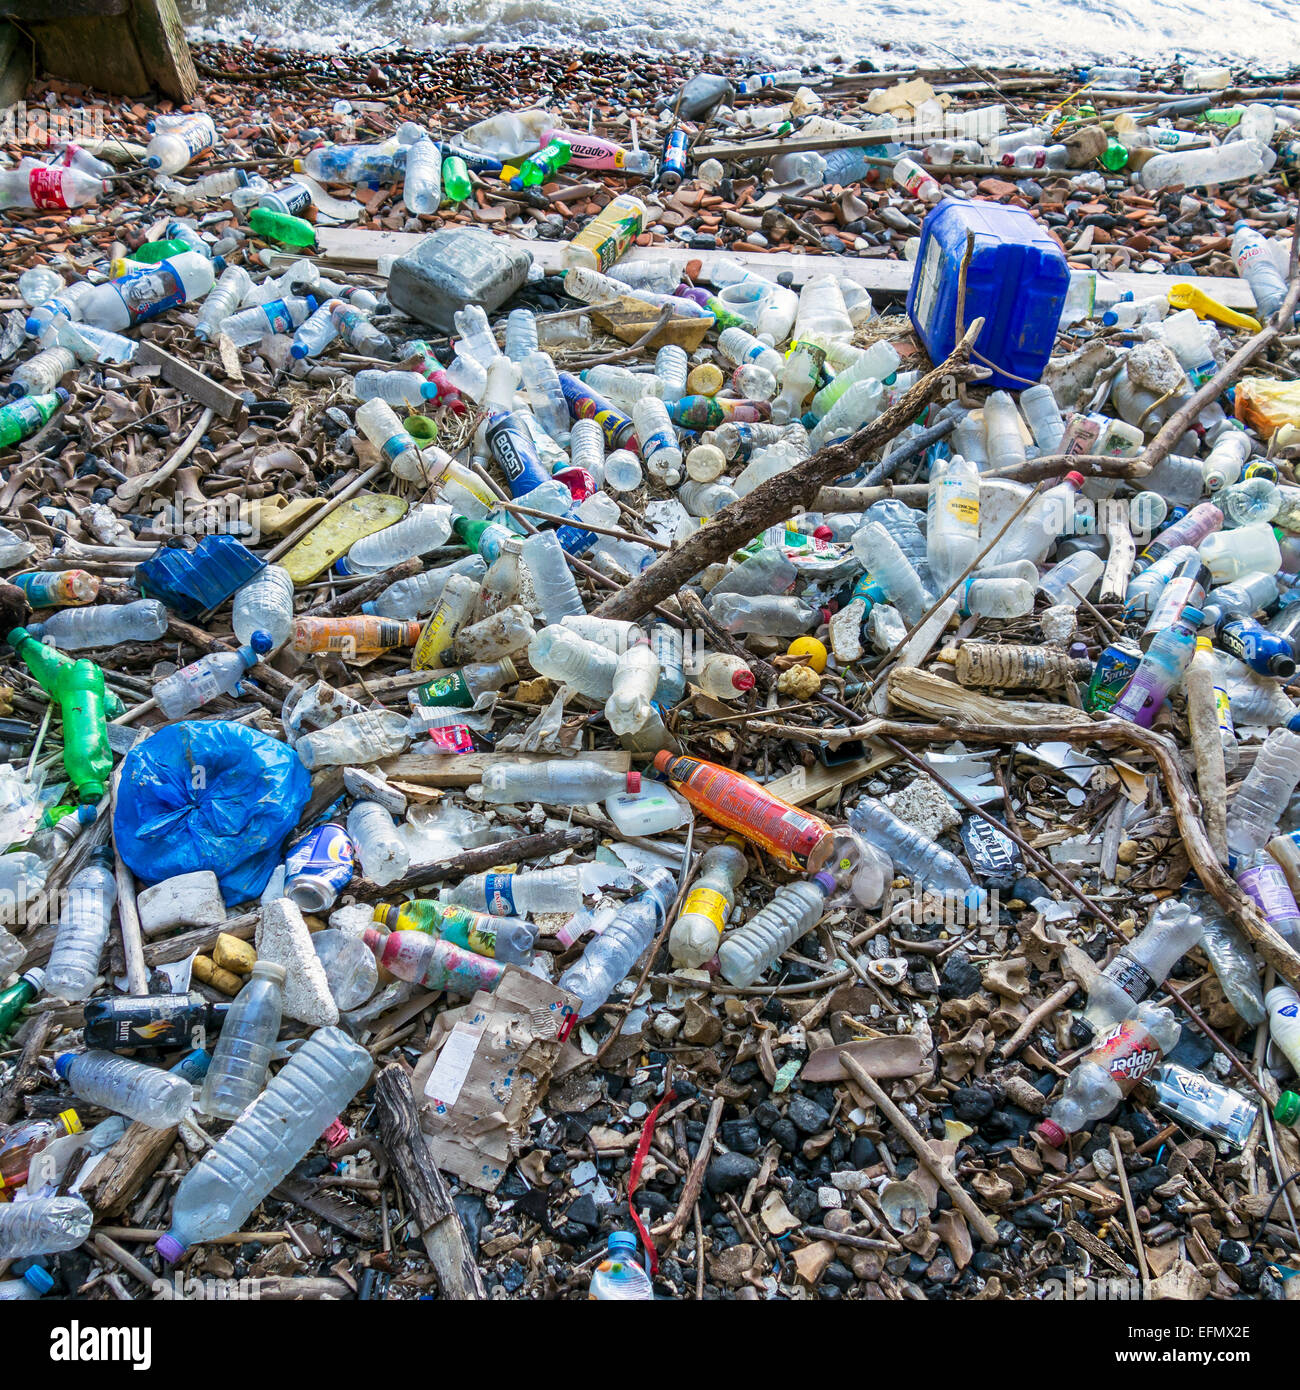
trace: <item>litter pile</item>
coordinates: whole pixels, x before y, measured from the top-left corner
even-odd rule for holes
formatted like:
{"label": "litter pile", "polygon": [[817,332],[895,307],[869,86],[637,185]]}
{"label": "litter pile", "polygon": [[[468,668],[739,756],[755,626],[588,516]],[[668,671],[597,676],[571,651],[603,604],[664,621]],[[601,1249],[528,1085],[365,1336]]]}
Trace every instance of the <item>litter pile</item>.
{"label": "litter pile", "polygon": [[1291,1176],[1300,1168],[1300,713],[1292,697],[1300,650],[1300,342],[1293,198],[1300,88],[1232,85],[1227,71],[947,74],[801,71],[692,77],[659,60],[470,52],[349,61],[214,46],[199,51],[211,88],[201,111],[122,110],[123,132],[26,157],[5,175],[0,491],[3,633],[0,910],[0,1296],[344,1298],[1081,1298],[1093,1278],[1134,1280],[1149,1298],[1281,1298],[1300,1245]]}

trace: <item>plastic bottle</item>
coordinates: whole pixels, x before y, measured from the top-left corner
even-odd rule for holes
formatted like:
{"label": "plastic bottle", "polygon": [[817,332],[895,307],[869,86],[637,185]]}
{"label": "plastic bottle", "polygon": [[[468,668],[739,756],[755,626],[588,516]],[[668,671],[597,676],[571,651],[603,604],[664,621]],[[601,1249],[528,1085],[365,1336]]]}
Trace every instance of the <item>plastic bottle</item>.
{"label": "plastic bottle", "polygon": [[1202,899],[1196,904],[1204,922],[1200,944],[1213,967],[1228,1001],[1243,1020],[1253,1026],[1263,1023],[1268,1013],[1260,987],[1258,966],[1251,948],[1242,934],[1213,902]]}
{"label": "plastic bottle", "polygon": [[235,1121],[263,1090],[267,1081],[274,1045],[279,1035],[283,1006],[284,967],[269,961],[258,961],[232,1004],[215,1046],[197,1107],[204,1114]]}
{"label": "plastic bottle", "polygon": [[918,622],[931,605],[931,597],[926,591],[916,570],[888,530],[878,521],[872,521],[853,534],[852,547],[855,555],[873,581],[899,610],[908,625]]}
{"label": "plastic bottle", "polygon": [[740,841],[729,838],[725,843],[708,849],[700,860],[697,873],[669,936],[669,947],[673,965],[679,968],[694,968],[702,966],[716,954],[728,916],[735,902],[736,893],[748,870],[748,862]]}
{"label": "plastic bottle", "polygon": [[24,159],[17,168],[0,170],[0,208],[29,208],[63,210],[97,202],[107,187],[103,179],[72,168],[43,165],[33,160]]}
{"label": "plastic bottle", "polygon": [[12,372],[9,389],[10,394],[16,398],[28,395],[47,395],[53,391],[68,373],[74,371],[78,364],[75,355],[66,348],[57,346],[45,349],[24,361]]}
{"label": "plastic bottle", "polygon": [[1196,634],[1202,615],[1189,605],[1170,626],[1157,633],[1111,710],[1115,716],[1147,728],[1151,726],[1169,694],[1179,686],[1195,652]]}
{"label": "plastic bottle", "polygon": [[1059,1098],[1036,1133],[1052,1147],[1061,1147],[1068,1137],[1110,1114],[1177,1044],[1182,1029],[1170,1011],[1152,1004],[1142,1004],[1105,1033],[1071,1073]]}
{"label": "plastic bottle", "polygon": [[355,417],[357,427],[388,463],[391,470],[396,477],[409,481],[421,481],[425,473],[424,463],[412,437],[403,427],[389,404],[383,399],[371,398],[359,407]]}
{"label": "plastic bottle", "polygon": [[215,145],[218,133],[211,117],[206,112],[155,117],[149,127],[154,133],[146,152],[145,161],[150,168],[169,175],[181,172],[198,153]]}
{"label": "plastic bottle", "polygon": [[554,805],[584,805],[626,790],[634,792],[640,788],[640,774],[636,772],[616,772],[594,762],[574,760],[552,760],[540,763],[497,763],[487,769],[482,776],[482,798],[492,804],[519,804],[539,801]]}
{"label": "plastic bottle", "polygon": [[768,971],[786,950],[810,931],[825,913],[827,898],[836,890],[834,875],[819,872],[810,879],[797,881],[778,888],[769,903],[742,926],[725,937],[718,950],[719,969],[730,984],[741,987],[750,985]]}
{"label": "plastic bottle", "polygon": [[121,332],[207,294],[213,287],[215,279],[212,261],[198,252],[188,251],[93,289],[80,302],[81,318],[92,326],[116,332]]}
{"label": "plastic bottle", "polygon": [[110,851],[98,850],[92,856],[91,861],[74,875],[70,882],[58,923],[55,941],[45,973],[45,986],[48,994],[74,1001],[84,999],[90,995],[99,972],[99,961],[107,940],[117,892]]}
{"label": "plastic bottle", "polygon": [[395,881],[404,875],[410,863],[410,851],[387,808],[375,801],[359,800],[350,809],[346,823],[347,833],[353,844],[363,873],[381,887]]}
{"label": "plastic bottle", "polygon": [[1155,908],[1147,925],[1140,934],[1126,944],[1094,981],[1090,989],[1087,1007],[1081,1017],[1086,1026],[1100,1032],[1132,1014],[1133,1006],[1148,998],[1164,980],[1175,962],[1199,940],[1205,922],[1189,903],[1167,898]]}
{"label": "plastic bottle", "polygon": [[1255,177],[1271,168],[1275,159],[1272,151],[1254,140],[1244,140],[1211,147],[1157,155],[1146,162],[1138,172],[1137,179],[1140,186],[1150,192],[1179,184],[1190,189],[1215,184],[1223,185]]}
{"label": "plastic bottle", "polygon": [[1260,849],[1234,857],[1233,872],[1239,887],[1254,901],[1275,931],[1293,946],[1300,946],[1300,910],[1281,864],[1266,850]]}
{"label": "plastic bottle", "polygon": [[582,866],[575,864],[521,873],[486,873],[469,876],[453,887],[440,889],[440,901],[499,916],[514,917],[540,913],[573,912],[582,907]]}
{"label": "plastic bottle", "polygon": [[453,574],[467,578],[473,583],[482,584],[488,569],[487,562],[479,555],[473,554],[452,563],[394,583],[387,588],[377,599],[362,605],[362,613],[391,619],[412,620],[430,612],[437,604],[447,580]]}
{"label": "plastic bottle", "polygon": [[1300,781],[1300,734],[1288,728],[1276,728],[1268,735],[1251,768],[1227,806],[1227,846],[1232,855],[1244,855],[1263,846],[1273,834],[1278,820]]}
{"label": "plastic bottle", "polygon": [[174,1197],[170,1230],[158,1240],[156,1251],[167,1263],[175,1263],[191,1244],[235,1232],[267,1193],[296,1165],[318,1139],[329,1121],[340,1113],[370,1077],[374,1066],[370,1055],[337,1028],[320,1028],[292,1057],[243,1116],[184,1177]]}
{"label": "plastic bottle", "polygon": [[849,825],[867,842],[889,856],[900,871],[908,875],[919,888],[949,897],[961,898],[967,908],[979,908],[986,896],[985,891],[974,884],[969,872],[958,857],[934,842],[921,832],[899,819],[882,803],[872,798],[862,798],[849,814]]}
{"label": "plastic bottle", "polygon": [[564,683],[578,693],[592,700],[605,701],[612,692],[613,675],[617,665],[618,656],[607,648],[585,639],[564,626],[549,625],[535,634],[528,647],[528,660],[535,670],[553,680]]}
{"label": "plastic bottle", "polygon": [[405,165],[402,197],[409,212],[416,216],[436,214],[442,199],[442,157],[439,148],[426,134],[405,147]]}
{"label": "plastic bottle", "polygon": [[570,442],[571,424],[568,408],[554,363],[549,353],[534,349],[525,354],[519,362],[522,387],[537,420],[551,437],[562,446]]}
{"label": "plastic bottle", "polygon": [[232,611],[232,628],[240,644],[249,644],[257,630],[265,631],[271,639],[270,651],[278,650],[292,635],[293,621],[294,582],[288,571],[273,562],[265,566],[235,593]]}
{"label": "plastic bottle", "polygon": [[56,1059],[55,1068],[60,1078],[66,1080],[74,1094],[89,1104],[98,1105],[155,1128],[165,1128],[179,1124],[189,1113],[193,1102],[193,1087],[180,1076],[106,1051],[89,1051],[77,1054],[65,1053]]}
{"label": "plastic bottle", "polygon": [[444,545],[452,533],[452,514],[450,506],[438,503],[422,505],[411,510],[402,520],[358,540],[350,548],[344,561],[339,562],[340,571],[350,575],[371,575],[380,573],[407,559],[417,557]]}
{"label": "plastic bottle", "polygon": [[1222,1141],[1239,1150],[1245,1145],[1258,1117],[1258,1107],[1239,1093],[1215,1082],[1201,1073],[1167,1061],[1144,1079],[1155,1093],[1154,1108],[1178,1120],[1184,1127]]}
{"label": "plastic bottle", "polygon": [[82,1197],[54,1196],[0,1204],[0,1259],[13,1259],[57,1253],[73,1249],[82,1244],[89,1236],[95,1216]]}
{"label": "plastic bottle", "polygon": [[407,980],[423,989],[446,990],[457,995],[469,996],[481,990],[494,991],[505,971],[505,964],[489,957],[462,948],[449,940],[420,931],[394,931],[385,936],[376,930],[367,929],[362,938],[375,953],[380,966],[398,978]]}
{"label": "plastic bottle", "polygon": [[296,742],[295,749],[307,770],[314,771],[324,766],[365,764],[393,756],[405,750],[411,736],[407,717],[392,711],[374,712],[368,711],[361,714],[347,715],[323,729],[310,732]]}
{"label": "plastic bottle", "polygon": [[1084,482],[1082,474],[1069,472],[1062,482],[1039,494],[1017,521],[1011,526],[985,560],[990,565],[1025,559],[1041,564],[1057,540],[1073,526],[1075,499]]}
{"label": "plastic bottle", "polygon": [[0,1190],[8,1190],[26,1183],[29,1175],[31,1160],[51,1143],[67,1135],[81,1133],[84,1127],[75,1110],[70,1109],[62,1112],[56,1117],[19,1123],[7,1128],[0,1127]]}
{"label": "plastic bottle", "polygon": [[1240,221],[1234,228],[1231,250],[1239,275],[1246,280],[1256,301],[1256,317],[1263,323],[1273,316],[1285,298],[1288,287],[1286,279],[1278,269],[1269,252],[1269,243],[1259,232]]}
{"label": "plastic bottle", "polygon": [[641,458],[650,474],[665,486],[674,487],[682,480],[682,454],[674,427],[662,400],[652,396],[642,396],[633,407],[632,414],[640,447]]}
{"label": "plastic bottle", "polygon": [[605,714],[613,733],[620,735],[635,733],[645,726],[651,715],[651,704],[660,676],[660,666],[648,639],[633,644],[619,657],[612,681],[611,693],[605,704]]}
{"label": "plastic bottle", "polygon": [[831,855],[835,836],[827,822],[787,803],[756,782],[717,764],[663,750],[656,753],[653,767],[700,813],[759,847],[792,872],[817,872]]}
{"label": "plastic bottle", "polygon": [[943,590],[965,572],[979,553],[981,546],[979,534],[980,497],[979,473],[975,465],[954,455],[943,469],[937,463],[931,475],[927,514],[927,557],[936,582]]}
{"label": "plastic bottle", "polygon": [[711,613],[724,631],[733,634],[753,633],[768,636],[794,637],[809,632],[819,619],[821,610],[794,596],[770,596],[723,593],[710,603]]}
{"label": "plastic bottle", "polygon": [[582,999],[578,1017],[588,1018],[607,1001],[615,988],[629,973],[656,935],[676,895],[676,884],[671,874],[660,868],[650,868],[641,877],[643,891],[623,905],[602,932],[588,943],[581,958],[564,972],[558,982],[561,987]]}
{"label": "plastic bottle", "polygon": [[38,1265],[30,1265],[21,1277],[0,1282],[0,1301],[17,1301],[41,1299],[53,1286],[54,1280],[47,1270]]}
{"label": "plastic bottle", "polygon": [[751,670],[742,658],[725,653],[712,653],[701,665],[692,681],[705,693],[715,699],[733,700],[741,698],[755,687],[755,679]]}
{"label": "plastic bottle", "polygon": [[589,1299],[600,1301],[653,1301],[653,1283],[637,1258],[638,1252],[638,1238],[630,1232],[615,1231],[608,1235],[606,1255],[593,1272],[589,1288]]}
{"label": "plastic bottle", "polygon": [[1294,1073],[1300,1075],[1300,996],[1289,985],[1278,985],[1266,992],[1265,1001],[1269,1017],[1269,1035],[1271,1043],[1286,1057]]}
{"label": "plastic bottle", "polygon": [[8,582],[23,590],[33,608],[64,606],[82,606],[93,602],[100,589],[100,578],[78,568],[62,571],[30,571],[10,576]]}
{"label": "plastic bottle", "polygon": [[219,332],[227,337],[237,347],[253,346],[269,334],[287,335],[305,323],[318,307],[316,298],[310,295],[304,298],[292,296],[253,305],[238,311],[219,322]]}
{"label": "plastic bottle", "polygon": [[167,628],[168,617],[166,607],[158,600],[146,599],[123,605],[98,605],[93,607],[64,609],[42,622],[27,625],[29,635],[51,642],[62,651],[73,651],[134,641],[153,641],[163,636]]}
{"label": "plastic bottle", "polygon": [[1006,391],[995,391],[986,399],[983,410],[987,458],[991,469],[1003,469],[1022,466],[1026,461],[1025,445],[1020,426],[1020,415],[1013,398]]}
{"label": "plastic bottle", "polygon": [[1252,446],[1249,437],[1241,430],[1227,430],[1217,439],[1202,465],[1203,474],[1207,488],[1212,492],[1217,492],[1237,481],[1250,454]]}
{"label": "plastic bottle", "polygon": [[163,716],[170,720],[182,719],[220,696],[236,692],[245,673],[273,648],[274,642],[270,634],[259,629],[253,633],[250,642],[235,652],[226,651],[208,654],[152,686],[151,694]]}
{"label": "plastic bottle", "polygon": [[566,615],[579,615],[586,611],[559,539],[554,531],[539,531],[527,537],[522,544],[522,558],[531,577],[539,611],[548,624],[558,624]]}
{"label": "plastic bottle", "polygon": [[305,615],[294,620],[292,633],[291,653],[299,658],[320,652],[338,652],[346,659],[354,659],[360,655],[370,655],[417,643],[421,635],[421,625],[417,622],[405,622],[356,614],[337,617],[316,618]]}
{"label": "plastic bottle", "polygon": [[96,288],[89,281],[81,280],[60,289],[33,308],[26,320],[25,327],[29,336],[38,337],[59,317],[78,322],[82,319],[82,306]]}
{"label": "plastic bottle", "polygon": [[251,289],[252,283],[247,271],[240,265],[226,267],[212,291],[205,297],[194,328],[195,335],[200,341],[207,342],[214,336],[222,322],[236,313]]}

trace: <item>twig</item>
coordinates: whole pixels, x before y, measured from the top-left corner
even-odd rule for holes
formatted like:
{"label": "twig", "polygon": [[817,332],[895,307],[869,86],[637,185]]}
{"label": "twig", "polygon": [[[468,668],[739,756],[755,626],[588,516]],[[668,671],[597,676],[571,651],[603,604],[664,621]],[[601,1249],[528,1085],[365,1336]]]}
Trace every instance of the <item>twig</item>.
{"label": "twig", "polygon": [[1145,1251],[1138,1226],[1137,1218],[1130,1190],[1123,1156],[1116,1132],[1112,1129],[1110,1136],[1110,1145],[1116,1168],[1116,1172],[1127,1214],[1133,1244],[1141,1278],[1143,1300],[1149,1297],[1150,1278],[1146,1260]]}
{"label": "twig", "polygon": [[[681,1197],[668,1236],[670,1242],[678,1240],[694,1210],[700,1194],[713,1143],[725,1104],[725,1099],[719,1095],[713,1099],[700,1142],[684,1183]],[[699,1254],[701,1261],[703,1256],[700,1250]]]}

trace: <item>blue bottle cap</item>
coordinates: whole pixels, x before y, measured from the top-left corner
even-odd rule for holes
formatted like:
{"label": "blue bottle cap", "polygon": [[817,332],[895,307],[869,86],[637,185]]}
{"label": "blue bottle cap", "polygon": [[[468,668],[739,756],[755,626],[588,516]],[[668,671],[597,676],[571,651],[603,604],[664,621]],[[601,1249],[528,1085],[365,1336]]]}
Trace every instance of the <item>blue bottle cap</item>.
{"label": "blue bottle cap", "polygon": [[38,1265],[33,1265],[24,1272],[21,1278],[40,1295],[47,1293],[53,1286],[54,1280],[50,1272]]}
{"label": "blue bottle cap", "polygon": [[69,1052],[60,1055],[55,1061],[55,1069],[60,1079],[65,1079],[72,1064],[80,1054]]}
{"label": "blue bottle cap", "polygon": [[1203,625],[1204,621],[1204,616],[1203,611],[1188,604],[1183,610],[1183,617],[1195,627],[1199,627]]}
{"label": "blue bottle cap", "polygon": [[611,1251],[627,1251],[634,1255],[639,1251],[639,1242],[637,1237],[634,1233],[626,1231],[614,1231],[607,1238],[607,1249]]}

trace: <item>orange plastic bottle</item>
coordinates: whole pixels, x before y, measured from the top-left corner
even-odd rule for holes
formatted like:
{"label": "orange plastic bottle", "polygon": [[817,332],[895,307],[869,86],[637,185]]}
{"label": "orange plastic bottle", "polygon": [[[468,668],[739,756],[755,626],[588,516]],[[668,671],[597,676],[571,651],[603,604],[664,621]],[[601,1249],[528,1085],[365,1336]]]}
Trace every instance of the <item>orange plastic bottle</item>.
{"label": "orange plastic bottle", "polygon": [[402,621],[366,615],[352,615],[340,617],[300,617],[294,623],[291,649],[295,654],[303,656],[315,653],[337,652],[346,659],[380,653],[393,648],[414,645],[419,638],[422,625],[419,621]]}
{"label": "orange plastic bottle", "polygon": [[758,783],[719,765],[663,750],[655,755],[654,766],[698,810],[717,824],[734,831],[768,853],[790,870],[816,873],[831,855],[834,835],[829,824],[771,794]]}

